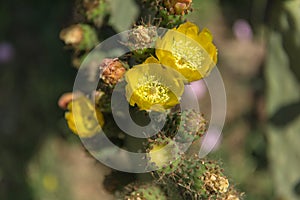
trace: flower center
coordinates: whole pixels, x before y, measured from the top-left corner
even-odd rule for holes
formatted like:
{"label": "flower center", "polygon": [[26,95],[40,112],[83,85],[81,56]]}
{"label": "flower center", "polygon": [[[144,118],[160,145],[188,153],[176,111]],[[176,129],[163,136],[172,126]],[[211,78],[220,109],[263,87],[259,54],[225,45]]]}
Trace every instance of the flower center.
{"label": "flower center", "polygon": [[154,76],[150,76],[146,77],[143,77],[143,78],[139,80],[138,89],[135,90],[135,93],[141,98],[146,101],[151,103],[152,104],[157,104],[166,103],[169,99],[169,94],[168,96],[169,89],[157,80],[156,79]]}
{"label": "flower center", "polygon": [[177,40],[179,41],[174,40],[173,42],[172,49],[172,54],[174,55],[178,68],[182,69],[184,68],[188,68],[192,70],[197,70],[199,65],[200,66],[201,66],[204,59],[203,51],[204,50],[190,41]]}

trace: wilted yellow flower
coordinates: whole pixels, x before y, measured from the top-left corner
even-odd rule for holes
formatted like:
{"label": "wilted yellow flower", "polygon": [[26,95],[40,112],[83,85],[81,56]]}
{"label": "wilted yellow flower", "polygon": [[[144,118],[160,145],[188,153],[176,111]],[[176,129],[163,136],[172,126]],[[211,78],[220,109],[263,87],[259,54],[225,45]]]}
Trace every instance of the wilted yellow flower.
{"label": "wilted yellow flower", "polygon": [[179,72],[190,82],[198,80],[203,78],[208,75],[217,62],[217,50],[215,46],[212,42],[213,38],[209,30],[205,28],[200,33],[198,27],[194,24],[190,22],[186,22],[178,27],[168,31],[162,38],[157,40],[156,47],[156,55],[160,63],[167,66],[171,67],[175,69]]}
{"label": "wilted yellow flower", "polygon": [[129,70],[125,73],[125,78],[127,83],[126,88],[126,97],[129,103],[133,106],[136,104],[142,110],[147,110],[162,111],[172,107],[179,103],[179,101],[184,89],[183,81],[184,77],[177,72],[171,68],[162,66],[161,64],[143,64],[135,66]]}
{"label": "wilted yellow flower", "polygon": [[82,96],[75,99],[71,102],[68,105],[68,110],[70,111],[65,113],[65,117],[67,121],[69,127],[72,131],[73,132],[81,137],[91,137],[100,131],[101,131],[101,128],[104,124],[104,118],[101,112],[95,109],[95,106],[93,106],[90,100],[84,96]]}

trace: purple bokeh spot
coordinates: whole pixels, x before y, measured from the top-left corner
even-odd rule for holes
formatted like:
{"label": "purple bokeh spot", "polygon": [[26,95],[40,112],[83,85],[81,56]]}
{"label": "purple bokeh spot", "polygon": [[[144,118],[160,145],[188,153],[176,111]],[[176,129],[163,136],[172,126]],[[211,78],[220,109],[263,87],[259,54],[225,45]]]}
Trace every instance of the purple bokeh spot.
{"label": "purple bokeh spot", "polygon": [[205,96],[207,89],[204,81],[202,80],[198,80],[200,81],[195,81],[190,83],[191,88],[197,97],[199,99],[203,98]]}
{"label": "purple bokeh spot", "polygon": [[250,25],[247,21],[243,19],[236,20],[233,26],[233,32],[236,38],[240,40],[252,40],[253,36],[253,34],[252,29]]}
{"label": "purple bokeh spot", "polygon": [[0,64],[7,63],[11,61],[13,59],[14,55],[14,49],[12,45],[10,43],[6,42],[1,42],[0,45]]}
{"label": "purple bokeh spot", "polygon": [[212,128],[207,131],[207,132],[204,136],[204,137],[202,141],[201,150],[204,152],[202,153],[207,152],[213,151],[217,149],[218,149],[219,146],[221,141],[221,130],[220,130],[217,128]]}

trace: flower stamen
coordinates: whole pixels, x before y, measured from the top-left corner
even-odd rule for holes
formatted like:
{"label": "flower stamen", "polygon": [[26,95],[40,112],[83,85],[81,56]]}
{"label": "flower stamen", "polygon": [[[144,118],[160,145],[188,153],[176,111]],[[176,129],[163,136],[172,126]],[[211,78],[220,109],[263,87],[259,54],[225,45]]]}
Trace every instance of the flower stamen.
{"label": "flower stamen", "polygon": [[137,95],[141,98],[146,101],[151,102],[151,104],[158,104],[165,103],[169,100],[169,96],[168,95],[169,89],[158,81],[157,79],[156,81],[154,76],[147,76],[149,77],[144,77],[139,80],[138,88],[135,91]]}
{"label": "flower stamen", "polygon": [[189,41],[177,40],[179,41],[174,40],[176,41],[173,41],[172,49],[171,51],[174,56],[175,59],[179,69],[188,68],[192,70],[197,70],[199,65],[200,66],[201,66],[204,59],[204,57],[202,53],[203,50],[200,47],[196,46]]}

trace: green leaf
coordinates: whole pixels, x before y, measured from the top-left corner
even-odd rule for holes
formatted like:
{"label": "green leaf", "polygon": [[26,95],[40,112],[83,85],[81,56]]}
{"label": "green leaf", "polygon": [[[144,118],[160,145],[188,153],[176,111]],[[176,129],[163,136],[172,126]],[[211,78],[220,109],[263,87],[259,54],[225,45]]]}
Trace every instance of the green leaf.
{"label": "green leaf", "polygon": [[300,151],[299,147],[300,137],[300,100],[299,79],[300,47],[300,14],[299,10],[300,4],[299,0],[288,1],[280,2],[275,6],[273,11],[274,15],[271,22],[271,28],[268,36],[269,40],[268,53],[265,70],[267,89],[267,94],[266,109],[270,120],[267,126],[268,155],[272,173],[275,190],[274,190],[279,199],[286,199],[295,200],[300,198],[296,190],[298,184],[300,180],[299,165],[300,167]]}

